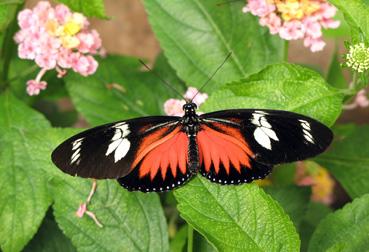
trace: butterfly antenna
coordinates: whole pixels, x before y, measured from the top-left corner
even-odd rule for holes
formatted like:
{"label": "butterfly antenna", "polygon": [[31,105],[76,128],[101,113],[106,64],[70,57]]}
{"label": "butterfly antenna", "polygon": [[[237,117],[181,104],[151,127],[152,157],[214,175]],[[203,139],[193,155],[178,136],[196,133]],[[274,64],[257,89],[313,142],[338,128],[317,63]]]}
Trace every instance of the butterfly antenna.
{"label": "butterfly antenna", "polygon": [[162,81],[162,83],[172,90],[182,98],[186,100],[182,94],[177,90],[169,83],[159,75],[156,71],[152,69],[145,63],[140,59],[139,58],[139,62],[147,69],[155,75],[158,79]]}
{"label": "butterfly antenna", "polygon": [[240,2],[245,0],[228,0],[230,1],[221,2],[216,4],[217,6],[221,6],[227,4],[231,4],[235,2]]}
{"label": "butterfly antenna", "polygon": [[222,68],[225,63],[230,57],[232,55],[232,51],[230,52],[229,52],[225,59],[223,61],[217,68],[214,72],[205,83],[201,86],[193,97],[192,96],[191,103],[193,100],[200,92],[212,79],[218,71]]}

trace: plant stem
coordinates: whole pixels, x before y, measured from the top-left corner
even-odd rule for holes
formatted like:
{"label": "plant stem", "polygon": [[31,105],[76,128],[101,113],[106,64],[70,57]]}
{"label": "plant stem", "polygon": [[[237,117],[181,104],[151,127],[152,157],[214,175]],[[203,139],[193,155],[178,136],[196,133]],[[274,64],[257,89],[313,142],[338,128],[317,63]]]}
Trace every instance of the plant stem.
{"label": "plant stem", "polygon": [[187,252],[192,252],[193,250],[193,228],[192,226],[188,224],[188,236],[187,240],[188,238],[187,247]]}
{"label": "plant stem", "polygon": [[353,78],[349,85],[349,90],[350,90],[354,89],[357,83],[357,79],[358,75],[356,71],[353,73]]}
{"label": "plant stem", "polygon": [[284,45],[284,61],[288,62],[289,50],[289,41],[287,40],[285,40]]}

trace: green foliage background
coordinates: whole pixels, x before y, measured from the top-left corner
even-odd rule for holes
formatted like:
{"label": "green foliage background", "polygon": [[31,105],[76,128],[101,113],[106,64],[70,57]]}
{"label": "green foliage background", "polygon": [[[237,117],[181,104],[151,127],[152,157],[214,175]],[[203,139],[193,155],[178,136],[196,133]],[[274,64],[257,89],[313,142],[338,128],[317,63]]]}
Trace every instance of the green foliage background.
{"label": "green foliage background", "polygon": [[[99,60],[99,68],[95,74],[86,78],[71,72],[62,80],[56,78],[55,73],[50,73],[45,77],[50,86],[38,97],[28,97],[24,91],[26,81],[34,76],[36,69],[32,63],[17,59],[15,45],[12,38],[17,29],[16,14],[24,4],[22,0],[8,0],[0,2],[0,245],[2,251],[181,251],[348,251],[366,251],[369,246],[369,126],[337,125],[336,121],[342,112],[342,105],[360,89],[367,85],[365,74],[359,75],[353,89],[348,89],[339,62],[339,55],[335,54],[326,77],[308,67],[291,64],[286,61],[286,43],[261,27],[255,17],[241,13],[242,3],[238,2],[217,6],[218,1],[143,0],[153,30],[164,52],[157,58],[154,69],[183,93],[188,86],[200,87],[230,51],[234,54],[204,90],[211,96],[201,108],[204,112],[232,108],[267,108],[293,111],[313,117],[334,128],[336,139],[329,151],[313,160],[327,168],[344,189],[352,201],[338,210],[310,201],[311,190],[293,185],[293,169],[286,165],[278,168],[272,178],[274,185],[262,188],[254,184],[235,186],[222,186],[211,183],[199,176],[173,193],[159,194],[126,191],[114,181],[101,181],[89,207],[104,225],[101,229],[89,218],[76,218],[75,213],[78,205],[84,201],[90,188],[90,181],[65,175],[51,163],[50,154],[59,143],[80,130],[70,128],[80,113],[91,126],[132,117],[163,114],[163,101],[176,96],[153,75],[142,71],[137,59],[114,54]],[[343,36],[352,43],[363,42],[369,45],[369,5],[365,0],[330,0],[338,9],[346,22],[339,31],[326,33],[336,39]],[[59,0],[74,10],[91,17],[108,18],[102,0]],[[72,100],[76,111],[59,112],[56,102],[65,96]],[[113,82],[120,88],[108,88]]]}

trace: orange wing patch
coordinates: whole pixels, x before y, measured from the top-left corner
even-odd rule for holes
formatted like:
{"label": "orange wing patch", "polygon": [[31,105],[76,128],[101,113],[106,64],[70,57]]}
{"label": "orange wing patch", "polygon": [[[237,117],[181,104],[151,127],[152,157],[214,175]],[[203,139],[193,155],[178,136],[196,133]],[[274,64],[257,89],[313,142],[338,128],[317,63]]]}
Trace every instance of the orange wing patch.
{"label": "orange wing patch", "polygon": [[177,175],[177,167],[183,175],[186,173],[187,163],[187,159],[188,139],[185,133],[180,131],[180,127],[178,127],[165,136],[168,128],[159,129],[145,137],[144,141],[141,143],[131,167],[132,170],[141,162],[139,169],[139,177],[141,178],[149,175],[151,180],[153,180],[160,170],[161,176],[164,181],[169,167],[174,179]]}
{"label": "orange wing patch", "polygon": [[254,157],[253,153],[239,131],[235,128],[227,127],[221,124],[214,123],[214,125],[221,129],[224,133],[215,130],[207,126],[202,126],[201,130],[198,132],[197,139],[199,147],[200,162],[201,166],[204,163],[205,172],[209,172],[212,164],[217,175],[219,173],[220,163],[224,166],[225,172],[229,175],[231,167],[237,170],[238,173],[241,173],[241,167],[244,166],[251,169],[250,161],[250,157]]}

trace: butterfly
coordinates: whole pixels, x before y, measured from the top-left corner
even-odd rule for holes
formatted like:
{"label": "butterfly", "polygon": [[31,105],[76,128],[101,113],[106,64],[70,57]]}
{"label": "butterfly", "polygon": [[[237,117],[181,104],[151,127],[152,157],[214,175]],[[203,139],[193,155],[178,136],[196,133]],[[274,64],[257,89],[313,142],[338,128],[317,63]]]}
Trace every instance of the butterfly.
{"label": "butterfly", "polygon": [[331,143],[333,135],[330,129],[320,122],[306,116],[286,111],[259,109],[236,109],[220,111],[198,115],[196,111],[197,105],[189,100],[183,107],[185,113],[183,117],[169,116],[160,116],[144,117],[111,123],[96,127],[82,132],[70,138],[58,146],[52,153],[52,162],[64,172],[74,176],[99,179],[117,179],[122,186],[131,191],[138,190],[143,192],[162,191],[170,190],[182,185],[199,173],[212,182],[233,185],[252,182],[254,180],[264,178],[271,172],[273,165],[306,159],[322,153]]}

